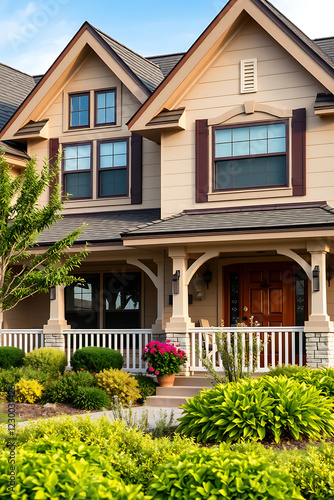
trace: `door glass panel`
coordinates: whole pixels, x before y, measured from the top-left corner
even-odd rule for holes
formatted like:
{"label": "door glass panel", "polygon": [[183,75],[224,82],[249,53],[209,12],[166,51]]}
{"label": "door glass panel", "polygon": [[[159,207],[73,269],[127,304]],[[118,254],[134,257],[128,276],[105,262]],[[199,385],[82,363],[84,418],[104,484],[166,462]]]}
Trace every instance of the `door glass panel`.
{"label": "door glass panel", "polygon": [[104,316],[105,328],[118,329],[141,328],[141,273],[124,273],[112,273],[104,276]]}
{"label": "door glass panel", "polygon": [[236,323],[240,322],[239,321],[239,273],[231,273],[230,276],[230,326],[236,326]]}
{"label": "door glass panel", "polygon": [[99,275],[79,275],[86,280],[84,283],[76,283],[70,286],[65,289],[65,317],[67,321],[73,329],[88,329],[99,328],[98,321],[99,299]]}

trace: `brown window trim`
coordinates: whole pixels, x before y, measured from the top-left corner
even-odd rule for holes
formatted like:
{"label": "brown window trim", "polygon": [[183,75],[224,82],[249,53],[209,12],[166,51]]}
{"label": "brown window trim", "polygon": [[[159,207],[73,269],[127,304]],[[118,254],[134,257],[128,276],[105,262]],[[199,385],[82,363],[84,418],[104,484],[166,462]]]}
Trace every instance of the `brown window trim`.
{"label": "brown window trim", "polygon": [[[112,126],[117,124],[117,89],[115,86],[114,88],[110,88],[97,90],[94,91],[94,127]],[[115,96],[115,118],[114,122],[97,123],[97,98],[98,94],[106,93],[109,92],[114,92]]]}
{"label": "brown window trim", "polygon": [[[289,174],[290,170],[289,148],[290,137],[289,130],[289,119],[282,120],[279,120],[238,124],[234,124],[222,126],[217,126],[212,128],[212,169],[213,174],[212,177],[212,193],[243,191],[251,191],[259,189],[271,189],[276,188],[289,187]],[[215,158],[215,134],[216,130],[240,128],[253,127],[257,126],[278,124],[284,122],[286,131],[286,153],[276,153],[242,156],[220,157]],[[244,159],[251,158],[272,157],[275,156],[286,156],[286,176],[287,182],[283,184],[264,185],[232,188],[218,189],[216,187],[216,162],[231,159]]]}
{"label": "brown window trim", "polygon": [[[69,126],[68,129],[71,130],[83,129],[90,128],[90,91],[85,91],[87,92],[82,92],[72,93],[68,94],[68,122]],[[73,97],[77,97],[79,96],[88,96],[88,124],[86,125],[71,126],[71,98]]]}
{"label": "brown window trim", "polygon": [[[98,186],[98,198],[113,198],[111,199],[120,198],[128,198],[130,190],[129,187],[129,141],[130,137],[119,138],[102,140],[97,141],[97,164]],[[125,167],[120,167],[100,168],[100,145],[104,143],[111,143],[114,142],[127,142],[127,163]],[[126,194],[118,195],[101,195],[101,178],[100,171],[106,171],[125,170],[126,168],[127,174],[127,189]]]}
{"label": "brown window trim", "polygon": [[64,159],[63,157],[61,170],[62,188],[62,194],[65,199],[67,192],[64,191],[66,187],[65,176],[70,173],[84,173],[91,172],[90,186],[90,190],[91,194],[89,197],[74,197],[72,196],[68,198],[68,201],[76,200],[93,199],[93,181],[92,183],[93,178],[92,174],[93,168],[93,145],[92,141],[83,141],[85,142],[63,143],[62,146],[62,153],[66,147],[70,146],[77,146],[90,145],[91,152],[90,159],[90,169],[71,171],[64,172]]}

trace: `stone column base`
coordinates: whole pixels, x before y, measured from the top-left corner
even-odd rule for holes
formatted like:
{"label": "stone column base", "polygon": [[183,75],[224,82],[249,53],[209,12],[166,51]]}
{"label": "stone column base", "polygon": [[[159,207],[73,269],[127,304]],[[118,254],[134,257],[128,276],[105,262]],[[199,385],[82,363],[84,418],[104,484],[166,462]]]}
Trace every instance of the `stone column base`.
{"label": "stone column base", "polygon": [[307,366],[314,368],[330,367],[334,367],[334,332],[314,333],[306,332],[306,350]]}
{"label": "stone column base", "polygon": [[179,345],[180,349],[186,352],[187,360],[188,360],[185,364],[180,366],[181,372],[179,375],[186,376],[190,376],[191,372],[190,371],[190,357],[191,353],[190,340],[190,334],[185,332],[181,333],[172,333],[168,332],[166,335],[166,339],[170,340],[173,345]]}

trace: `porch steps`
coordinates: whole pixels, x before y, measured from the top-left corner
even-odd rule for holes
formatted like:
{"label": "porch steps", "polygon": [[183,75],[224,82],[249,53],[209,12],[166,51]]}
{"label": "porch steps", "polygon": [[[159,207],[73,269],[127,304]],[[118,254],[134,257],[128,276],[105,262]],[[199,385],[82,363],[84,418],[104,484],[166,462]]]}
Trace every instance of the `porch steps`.
{"label": "porch steps", "polygon": [[146,404],[149,407],[174,408],[186,403],[186,399],[198,394],[205,388],[211,388],[212,386],[209,379],[204,376],[191,376],[187,377],[183,376],[176,376],[173,387],[157,387],[156,395],[154,396],[147,397]]}

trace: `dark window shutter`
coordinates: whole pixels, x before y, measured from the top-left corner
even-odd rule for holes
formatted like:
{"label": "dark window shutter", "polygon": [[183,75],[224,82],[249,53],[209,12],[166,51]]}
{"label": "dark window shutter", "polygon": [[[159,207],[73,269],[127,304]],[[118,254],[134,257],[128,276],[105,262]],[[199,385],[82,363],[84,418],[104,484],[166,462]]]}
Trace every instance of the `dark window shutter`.
{"label": "dark window shutter", "polygon": [[209,143],[208,124],[208,120],[197,120],[196,123],[196,202],[199,203],[208,202],[209,178]]}
{"label": "dark window shutter", "polygon": [[132,133],[131,144],[131,204],[142,204],[142,137],[136,133]]}
{"label": "dark window shutter", "polygon": [[[49,163],[50,167],[52,167],[56,161],[59,149],[59,139],[57,138],[51,138],[49,141]],[[54,185],[57,180],[57,182],[59,181],[59,177],[58,175],[56,179],[50,184],[49,191],[49,196],[51,196],[53,191]]]}
{"label": "dark window shutter", "polygon": [[306,108],[293,110],[292,125],[292,176],[293,196],[306,196]]}

